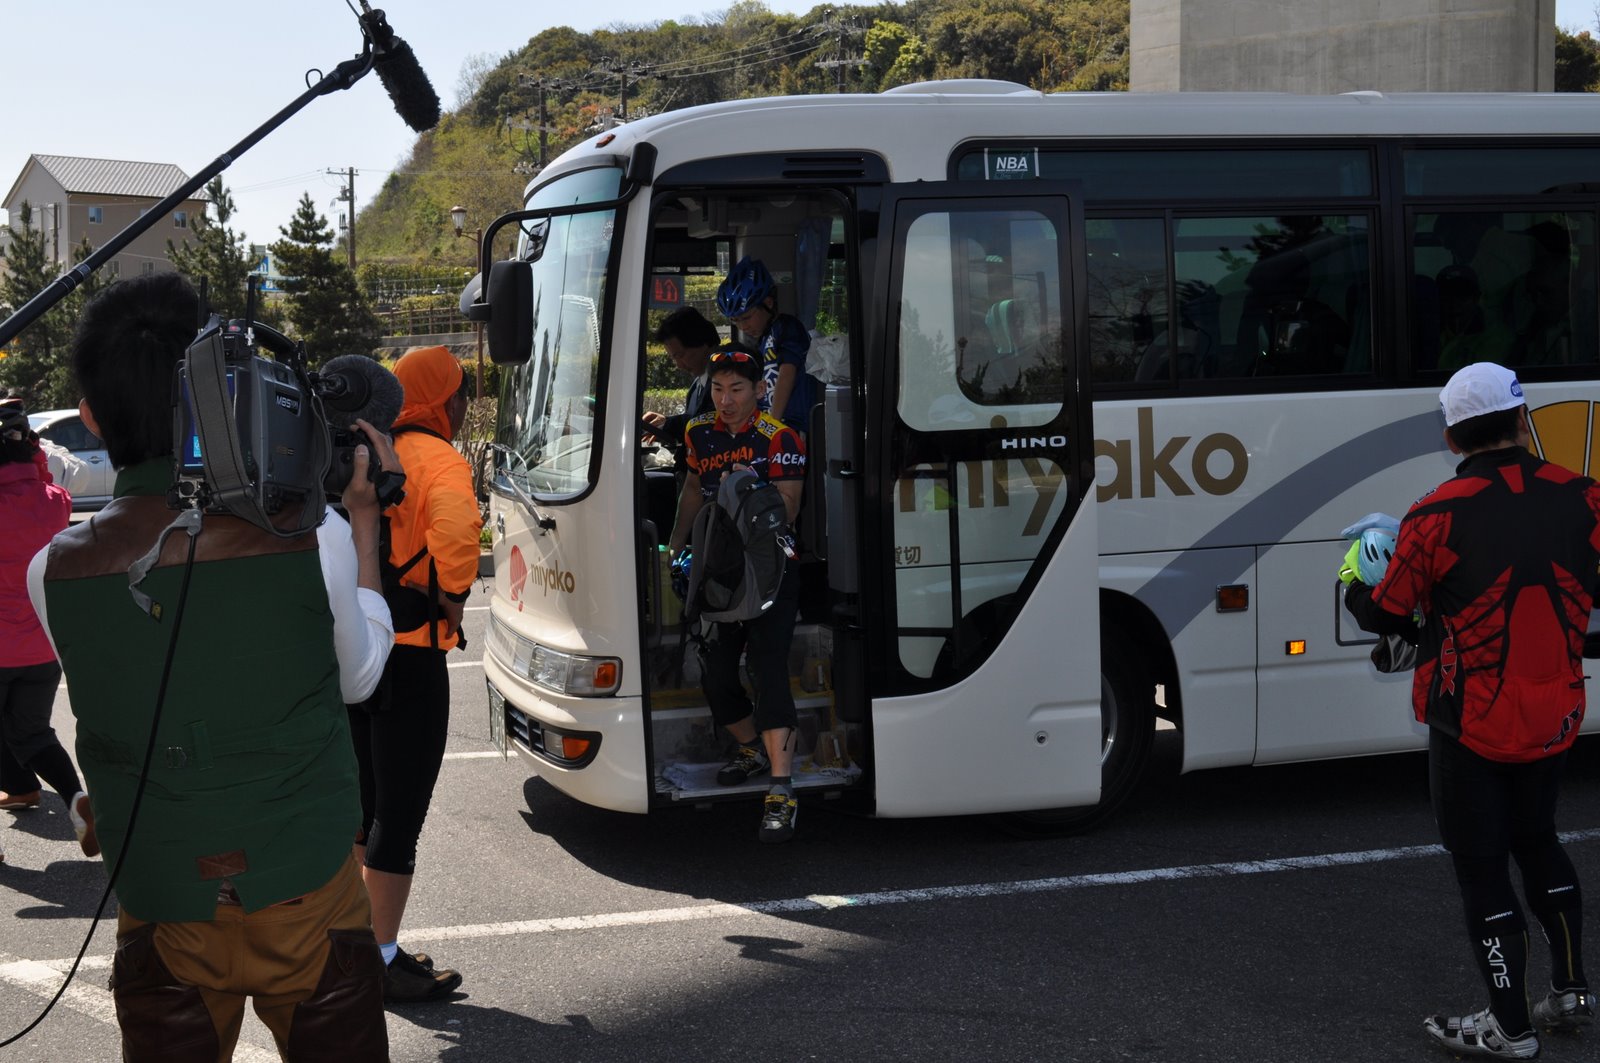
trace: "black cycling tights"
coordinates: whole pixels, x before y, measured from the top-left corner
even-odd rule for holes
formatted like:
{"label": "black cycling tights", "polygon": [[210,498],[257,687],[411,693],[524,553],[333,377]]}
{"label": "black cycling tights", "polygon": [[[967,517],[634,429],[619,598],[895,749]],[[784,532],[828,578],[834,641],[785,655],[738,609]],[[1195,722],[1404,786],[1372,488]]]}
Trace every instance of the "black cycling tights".
{"label": "black cycling tights", "polygon": [[373,711],[352,706],[348,711],[359,770],[362,808],[362,835],[366,844],[366,865],[380,871],[406,875],[414,874],[417,844],[445,752],[449,714],[449,685],[445,651],[428,648],[397,645],[391,651],[382,682],[388,685],[387,707]]}
{"label": "black cycling tights", "polygon": [[1489,761],[1435,730],[1430,733],[1430,786],[1434,810],[1443,843],[1451,853],[1462,896],[1473,953],[1490,993],[1492,1010],[1508,1034],[1517,1035],[1529,1028],[1524,980],[1527,963],[1527,927],[1511,881],[1507,856],[1518,863],[1529,908],[1543,929],[1552,950],[1552,987],[1560,989],[1586,986],[1581,959],[1581,892],[1573,866],[1559,843],[1553,822],[1565,754],[1530,763],[1516,764]]}

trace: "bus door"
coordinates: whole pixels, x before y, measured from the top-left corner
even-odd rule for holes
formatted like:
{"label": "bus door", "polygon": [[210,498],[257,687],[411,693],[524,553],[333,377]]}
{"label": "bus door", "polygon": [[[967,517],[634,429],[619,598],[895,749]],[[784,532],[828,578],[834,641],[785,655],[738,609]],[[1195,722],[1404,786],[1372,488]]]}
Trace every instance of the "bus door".
{"label": "bus door", "polygon": [[868,349],[866,483],[862,507],[868,523],[862,579],[868,625],[876,811],[891,816],[1010,811],[1095,803],[1099,796],[1101,745],[1097,549],[1093,485],[1093,436],[1086,382],[1082,223],[1071,185],[1030,183],[918,183],[885,190],[874,288],[885,295]]}

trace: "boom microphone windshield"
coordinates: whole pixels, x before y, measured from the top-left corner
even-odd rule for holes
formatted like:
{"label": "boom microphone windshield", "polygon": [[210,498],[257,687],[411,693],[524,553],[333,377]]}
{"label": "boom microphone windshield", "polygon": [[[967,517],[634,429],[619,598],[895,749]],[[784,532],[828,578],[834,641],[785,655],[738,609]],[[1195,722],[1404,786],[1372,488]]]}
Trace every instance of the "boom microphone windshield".
{"label": "boom microphone windshield", "polygon": [[403,387],[393,373],[368,356],[352,354],[333,358],[325,364],[318,375],[317,390],[322,397],[330,421],[341,420],[347,424],[363,418],[381,431],[388,432],[398,416],[404,401]]}
{"label": "boom microphone windshield", "polygon": [[440,100],[408,44],[394,34],[381,9],[372,9],[362,0],[360,21],[374,51],[374,68],[400,116],[410,128],[418,132],[428,131],[438,123],[441,113]]}

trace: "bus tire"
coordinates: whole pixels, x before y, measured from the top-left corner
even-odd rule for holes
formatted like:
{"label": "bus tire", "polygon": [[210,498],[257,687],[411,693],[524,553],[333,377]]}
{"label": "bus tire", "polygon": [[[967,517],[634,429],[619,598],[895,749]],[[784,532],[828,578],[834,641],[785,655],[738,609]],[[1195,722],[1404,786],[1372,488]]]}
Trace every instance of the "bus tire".
{"label": "bus tire", "polygon": [[1107,631],[1102,640],[1101,681],[1102,714],[1101,799],[1096,805],[1015,813],[1007,818],[1007,830],[1021,836],[1035,837],[1068,835],[1088,832],[1110,818],[1138,787],[1147,766],[1154,739],[1156,709],[1154,683],[1125,652],[1107,648],[1119,644]]}

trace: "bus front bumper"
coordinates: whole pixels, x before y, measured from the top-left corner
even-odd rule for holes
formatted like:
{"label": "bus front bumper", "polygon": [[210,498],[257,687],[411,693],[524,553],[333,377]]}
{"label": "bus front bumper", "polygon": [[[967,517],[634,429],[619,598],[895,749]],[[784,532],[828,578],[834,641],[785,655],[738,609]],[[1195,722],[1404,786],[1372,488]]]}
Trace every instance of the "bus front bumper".
{"label": "bus front bumper", "polygon": [[641,813],[648,812],[650,783],[643,769],[646,763],[642,698],[617,696],[600,698],[566,697],[522,681],[502,668],[492,655],[485,654],[490,740],[503,755],[515,751],[540,777],[559,790],[584,803],[619,811]]}

